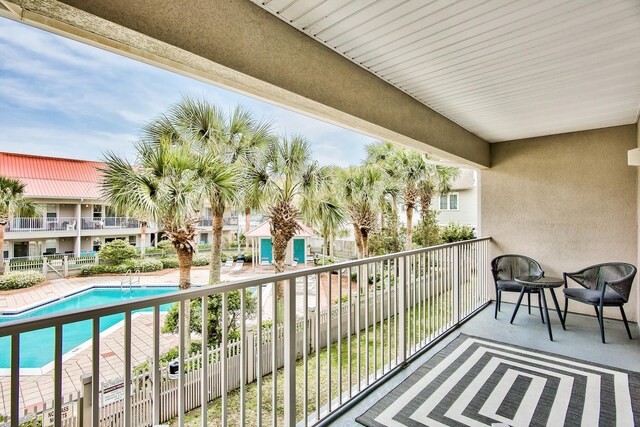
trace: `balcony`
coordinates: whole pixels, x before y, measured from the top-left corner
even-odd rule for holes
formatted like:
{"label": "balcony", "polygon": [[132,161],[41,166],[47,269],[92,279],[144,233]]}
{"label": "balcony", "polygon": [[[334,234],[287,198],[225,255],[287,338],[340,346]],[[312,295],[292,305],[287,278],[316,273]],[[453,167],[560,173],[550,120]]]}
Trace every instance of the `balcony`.
{"label": "balcony", "polygon": [[136,219],[125,217],[105,217],[101,218],[83,217],[82,220],[82,230],[93,230],[116,229],[140,229],[140,221]]}
{"label": "balcony", "polygon": [[[4,407],[11,407],[11,419],[23,419],[21,382],[24,378],[21,336],[32,331],[53,327],[50,343],[42,342],[43,348],[50,345],[53,355],[53,378],[49,395],[65,397],[45,404],[49,407],[70,408],[73,414],[83,413],[85,425],[109,425],[116,420],[124,420],[124,425],[156,425],[177,417],[180,424],[184,422],[186,412],[202,406],[200,396],[205,395],[223,409],[214,416],[236,422],[268,424],[272,419],[276,425],[313,424],[333,416],[342,406],[396,371],[403,365],[479,311],[488,303],[487,256],[489,239],[478,239],[272,276],[189,290],[156,297],[5,323],[0,328],[0,340],[11,346],[10,367],[3,370],[11,376],[11,394]],[[177,302],[181,313],[189,299],[206,299],[217,294],[223,296],[219,311],[223,330],[219,346],[205,347],[199,352],[190,354],[185,347],[186,330],[182,320],[178,329],[179,352],[176,363],[187,368],[172,371],[161,364],[159,342],[161,331],[160,306]],[[91,368],[83,374],[81,396],[64,394],[63,375],[69,381],[63,364],[67,357],[62,349],[66,325],[84,322],[91,331]],[[150,370],[132,373],[132,366],[141,362],[132,358],[133,335],[132,328],[133,313],[145,308],[153,311],[152,321],[145,329],[153,345]],[[109,354],[110,362],[122,367],[113,379],[114,372],[100,363],[105,337],[100,334],[100,319],[117,314],[125,318],[120,354]],[[283,288],[284,302],[280,307],[271,295],[276,277]],[[111,402],[111,388],[115,383],[134,390]],[[240,305],[231,317],[230,299],[235,291],[241,291]],[[251,315],[247,311],[250,297],[260,302]],[[284,394],[271,395],[270,389],[283,383]],[[201,339],[207,343],[208,328],[198,330]],[[240,333],[233,340],[226,331],[229,326]],[[201,316],[209,319],[209,305],[204,303]],[[41,411],[41,405],[32,405],[31,413]],[[326,359],[328,353],[334,354],[336,361]],[[77,416],[70,425],[81,425]],[[203,426],[209,424],[206,417],[200,422]],[[269,408],[279,408],[275,414]]]}
{"label": "balcony", "polygon": [[56,218],[14,218],[6,225],[5,230],[7,232],[31,232],[54,231],[69,231],[76,230],[77,224],[76,218],[72,217],[60,217]]}
{"label": "balcony", "polygon": [[[238,224],[238,216],[231,216],[229,217],[223,217],[223,227],[236,227]],[[208,228],[212,227],[213,223],[212,217],[201,217],[198,223],[199,227]]]}

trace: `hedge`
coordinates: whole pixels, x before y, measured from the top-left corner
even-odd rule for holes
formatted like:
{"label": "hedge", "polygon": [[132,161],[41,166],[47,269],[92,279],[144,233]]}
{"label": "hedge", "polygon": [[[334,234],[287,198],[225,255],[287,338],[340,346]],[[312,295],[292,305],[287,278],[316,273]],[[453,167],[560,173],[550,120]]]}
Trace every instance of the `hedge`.
{"label": "hedge", "polygon": [[26,288],[45,281],[45,276],[41,272],[31,271],[20,271],[16,272],[11,272],[0,276],[0,290],[6,290]]}
{"label": "hedge", "polygon": [[110,265],[100,264],[87,266],[82,269],[80,274],[84,276],[109,273],[123,274],[130,270],[134,271],[138,270],[141,272],[148,272],[161,270],[163,267],[163,263],[159,260],[147,258],[145,259],[140,259],[132,260],[122,264],[114,265]]}
{"label": "hedge", "polygon": [[[210,254],[194,254],[192,264],[192,266],[204,266],[209,265],[210,261]],[[177,257],[171,257],[167,258],[163,258],[159,260],[162,264],[164,268],[178,268],[179,266]]]}

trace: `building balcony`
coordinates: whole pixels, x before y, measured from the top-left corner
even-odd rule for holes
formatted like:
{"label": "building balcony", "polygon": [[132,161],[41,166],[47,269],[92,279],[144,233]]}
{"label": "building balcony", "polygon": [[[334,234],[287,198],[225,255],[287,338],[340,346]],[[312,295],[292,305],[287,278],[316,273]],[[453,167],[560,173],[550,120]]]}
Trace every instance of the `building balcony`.
{"label": "building balcony", "polygon": [[140,221],[136,219],[125,217],[104,217],[100,218],[84,217],[81,219],[82,223],[82,229],[85,230],[119,229],[140,229]]}
{"label": "building balcony", "polygon": [[5,226],[5,232],[11,233],[20,232],[64,231],[71,231],[77,229],[77,220],[73,217],[58,217],[56,218],[14,218]]}
{"label": "building balcony", "polygon": [[[232,227],[237,227],[238,223],[238,216],[231,216],[229,217],[223,217],[223,228]],[[198,223],[198,227],[203,228],[211,228],[213,224],[213,217],[201,217]]]}

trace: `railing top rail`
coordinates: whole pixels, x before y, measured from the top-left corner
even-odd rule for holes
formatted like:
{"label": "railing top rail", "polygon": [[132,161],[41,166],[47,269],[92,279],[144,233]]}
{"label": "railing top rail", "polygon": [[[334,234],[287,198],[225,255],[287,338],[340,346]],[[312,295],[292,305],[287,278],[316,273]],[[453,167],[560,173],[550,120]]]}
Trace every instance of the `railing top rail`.
{"label": "railing top rail", "polygon": [[450,247],[466,245],[491,239],[491,236],[475,239],[417,249],[386,255],[327,265],[306,270],[271,275],[209,286],[197,287],[156,296],[142,298],[126,303],[120,302],[98,306],[7,322],[0,325],[0,336],[5,336],[17,333],[22,333],[87,320],[95,319],[106,316],[187,300],[200,298],[220,293],[235,291],[270,283],[286,281],[315,274],[319,274],[368,264],[437,250]]}

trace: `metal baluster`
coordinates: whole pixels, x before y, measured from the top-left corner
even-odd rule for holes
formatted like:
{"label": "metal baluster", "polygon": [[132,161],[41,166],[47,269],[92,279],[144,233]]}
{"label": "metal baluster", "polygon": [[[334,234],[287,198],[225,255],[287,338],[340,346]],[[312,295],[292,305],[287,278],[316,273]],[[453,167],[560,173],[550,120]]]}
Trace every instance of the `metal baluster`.
{"label": "metal baluster", "polygon": [[[179,355],[178,362],[179,366],[178,385],[178,422],[180,427],[184,427],[185,417],[185,363],[184,365],[185,357],[185,336],[190,332],[186,330],[185,317],[185,301],[180,299],[179,304],[179,343],[178,347],[179,351]],[[224,410],[224,401],[223,403],[223,412]]]}
{"label": "metal baluster", "polygon": [[377,317],[376,313],[377,307],[377,263],[374,262],[373,265],[373,287],[372,285],[373,293],[372,321],[373,323],[372,329],[373,337],[373,371],[374,380],[377,379],[377,321]]}
{"label": "metal baluster", "polygon": [[19,427],[19,397],[20,393],[19,376],[20,346],[20,337],[19,333],[13,333],[11,336],[11,403],[10,407],[11,417],[11,427]]}
{"label": "metal baluster", "polygon": [[92,427],[99,427],[100,404],[99,399],[99,389],[100,379],[99,375],[100,339],[100,318],[98,317],[92,319],[92,386],[91,384],[92,392]]}
{"label": "metal baluster", "polygon": [[320,294],[321,290],[320,285],[320,274],[316,272],[316,299],[315,312],[316,316],[315,323],[315,338],[316,366],[316,391],[315,395],[316,399],[316,420],[320,419],[321,398],[320,395],[320,319],[321,321],[320,313],[321,309],[320,304]]}
{"label": "metal baluster", "polygon": [[398,284],[398,276],[400,273],[398,263],[399,258],[397,256],[394,260],[394,273],[393,275],[394,281],[394,341],[395,365],[398,366],[399,348],[399,329],[398,314],[399,304],[398,297],[399,299]]}
{"label": "metal baluster", "polygon": [[351,340],[352,334],[352,293],[352,268],[348,268],[348,293],[347,297],[348,305],[348,311],[347,326],[348,332],[347,336],[348,356],[348,397],[351,398],[352,396],[352,344]]}
{"label": "metal baluster", "polygon": [[282,285],[286,286],[284,290],[284,316],[283,320],[284,336],[284,385],[283,389],[284,395],[284,425],[288,427],[294,427],[296,424],[296,326],[296,278],[290,278],[288,282],[283,282]]}
{"label": "metal baluster", "polygon": [[361,284],[361,278],[362,266],[358,265],[356,273],[357,290],[356,297],[356,324],[357,346],[356,344],[357,356],[356,362],[357,368],[357,390],[360,391],[361,389],[361,326],[360,322],[361,312],[361,298],[360,296],[362,291]]}
{"label": "metal baluster", "polygon": [[200,384],[201,396],[201,427],[207,427],[208,416],[207,411],[209,386],[208,388],[209,378],[208,368],[209,364],[208,347],[208,296],[201,297],[201,336],[202,342],[201,346],[202,360]]}
{"label": "metal baluster", "polygon": [[364,280],[365,286],[365,373],[365,383],[368,387],[369,383],[370,368],[369,361],[369,299],[370,295],[368,277],[369,279],[369,265],[367,262],[366,267],[366,276]]}
{"label": "metal baluster", "polygon": [[221,365],[220,363],[221,371],[221,397],[222,411],[221,422],[223,426],[227,426],[228,410],[228,368],[227,364],[228,348],[228,293],[224,292],[222,295],[222,305],[221,312],[222,316],[221,327],[221,336],[220,355]]}
{"label": "metal baluster", "polygon": [[331,397],[332,395],[331,390],[332,386],[331,365],[331,341],[332,333],[331,335],[332,323],[332,298],[331,291],[332,283],[331,273],[328,272],[326,273],[328,281],[327,292],[328,301],[327,303],[328,307],[327,316],[327,341],[326,345],[327,355],[327,403],[328,413],[332,412],[331,411]]}
{"label": "metal baluster", "polygon": [[304,315],[303,332],[303,364],[304,368],[303,389],[303,425],[306,427],[308,424],[308,371],[309,335],[308,326],[309,326],[308,303],[308,276],[304,275],[303,311]]}
{"label": "metal baluster", "polygon": [[342,343],[342,304],[343,306],[342,297],[342,269],[339,269],[338,274],[338,338],[337,344],[338,360],[338,371],[339,375],[338,382],[338,404],[342,406]]}
{"label": "metal baluster", "polygon": [[277,427],[277,342],[278,338],[277,317],[277,306],[278,282],[272,282],[272,324],[271,333],[272,355],[271,359],[272,365],[272,426]]}
{"label": "metal baluster", "polygon": [[[61,417],[61,412],[63,396],[62,391],[62,361],[63,349],[62,345],[63,341],[63,334],[62,325],[55,325],[54,360],[54,427],[61,427],[62,422]],[[125,418],[126,416],[126,407],[125,409]]]}
{"label": "metal baluster", "polygon": [[417,271],[416,278],[417,295],[416,312],[416,329],[418,348],[422,348],[421,318],[422,316],[422,304],[423,300],[422,295],[422,263],[421,254],[416,254]]}
{"label": "metal baluster", "polygon": [[131,397],[131,338],[132,334],[131,311],[127,310],[125,313],[123,335],[124,333],[124,384],[125,388],[124,397],[124,423],[125,427],[130,427],[132,418],[131,415],[132,412]]}
{"label": "metal baluster", "polygon": [[262,335],[263,330],[262,323],[262,285],[257,285],[257,324],[256,328],[257,342],[257,355],[256,360],[257,368],[257,372],[256,376],[257,380],[257,397],[256,418],[259,426],[262,426],[262,378],[263,374],[262,363],[263,342]]}
{"label": "metal baluster", "polygon": [[153,385],[153,406],[152,411],[153,425],[160,425],[160,385],[161,381],[160,360],[160,307],[156,304],[153,308],[153,357],[152,355],[153,371],[152,377]]}
{"label": "metal baluster", "polygon": [[411,315],[410,319],[412,322],[413,329],[412,334],[412,349],[411,354],[416,353],[417,344],[416,340],[417,324],[416,318],[417,310],[416,285],[416,271],[417,273],[416,259],[415,255],[410,256],[411,262],[411,273],[410,277],[411,295],[412,301],[409,306]]}
{"label": "metal baluster", "polygon": [[241,355],[240,378],[240,425],[244,427],[246,420],[246,393],[247,371],[247,362],[246,339],[246,289],[241,289],[241,298],[240,303],[241,303],[240,326],[240,347]]}
{"label": "metal baluster", "polygon": [[[387,260],[387,323],[387,356],[388,366],[387,371],[390,371],[391,367],[391,277],[392,273],[391,266],[391,260]],[[393,274],[395,275],[395,271]]]}
{"label": "metal baluster", "polygon": [[380,332],[381,352],[380,350],[381,358],[381,374],[384,375],[385,373],[385,352],[384,329],[385,321],[384,310],[385,288],[385,274],[384,261],[381,261],[380,266],[381,273],[380,288]]}

